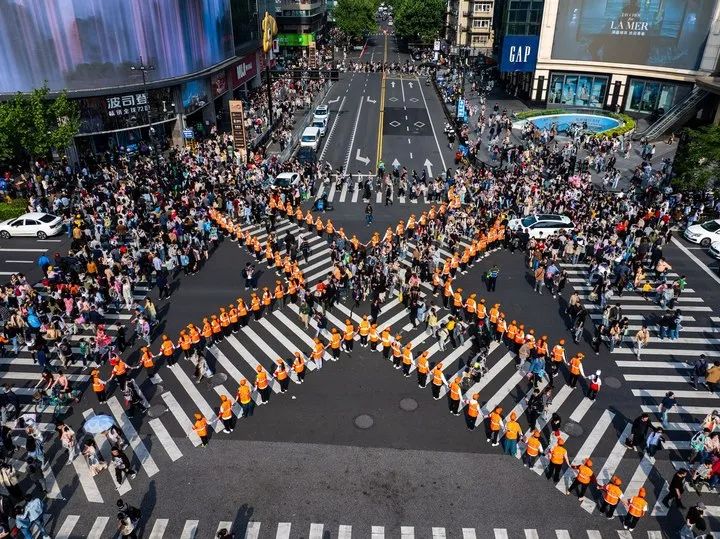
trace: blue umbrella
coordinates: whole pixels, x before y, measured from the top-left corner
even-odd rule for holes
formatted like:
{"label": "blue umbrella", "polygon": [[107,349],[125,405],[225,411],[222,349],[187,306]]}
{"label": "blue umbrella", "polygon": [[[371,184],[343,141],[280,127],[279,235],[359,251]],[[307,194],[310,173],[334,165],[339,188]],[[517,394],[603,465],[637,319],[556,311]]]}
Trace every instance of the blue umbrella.
{"label": "blue umbrella", "polygon": [[83,427],[84,431],[90,434],[97,434],[106,431],[115,424],[114,420],[111,416],[105,415],[97,415],[92,417],[86,421]]}

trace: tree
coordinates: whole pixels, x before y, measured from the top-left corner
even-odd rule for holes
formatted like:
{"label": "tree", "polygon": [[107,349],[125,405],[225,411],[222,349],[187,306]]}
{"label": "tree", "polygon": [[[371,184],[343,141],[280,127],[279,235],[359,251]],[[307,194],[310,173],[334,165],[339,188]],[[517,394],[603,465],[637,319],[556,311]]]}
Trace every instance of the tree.
{"label": "tree", "polygon": [[394,8],[394,21],[396,32],[402,37],[409,39],[414,39],[424,42],[429,42],[439,36],[445,22],[446,3],[442,0],[396,0],[393,2]]}
{"label": "tree", "polygon": [[358,38],[375,32],[377,28],[375,17],[377,6],[373,0],[338,0],[333,10],[333,17],[338,28],[351,38]]}
{"label": "tree", "polygon": [[46,83],[42,88],[35,89],[29,93],[18,93],[10,100],[0,103],[0,160],[5,161],[21,159],[34,159],[47,156],[53,148],[62,150],[70,145],[80,126],[80,118],[77,104],[69,99],[64,91],[52,99]]}
{"label": "tree", "polygon": [[698,129],[686,129],[682,136],[673,167],[675,174],[673,185],[680,190],[701,190],[712,188],[720,176],[720,126],[704,126]]}

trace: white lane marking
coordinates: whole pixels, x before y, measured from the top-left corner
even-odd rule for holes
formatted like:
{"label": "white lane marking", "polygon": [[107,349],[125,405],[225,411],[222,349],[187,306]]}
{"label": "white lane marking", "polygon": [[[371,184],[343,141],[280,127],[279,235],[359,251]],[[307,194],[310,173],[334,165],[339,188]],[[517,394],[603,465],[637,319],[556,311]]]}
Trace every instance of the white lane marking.
{"label": "white lane marking", "polygon": [[720,277],[717,276],[713,270],[692,253],[680,242],[676,238],[672,238],[672,242],[682,251],[694,262],[709,276],[717,283],[720,284]]}

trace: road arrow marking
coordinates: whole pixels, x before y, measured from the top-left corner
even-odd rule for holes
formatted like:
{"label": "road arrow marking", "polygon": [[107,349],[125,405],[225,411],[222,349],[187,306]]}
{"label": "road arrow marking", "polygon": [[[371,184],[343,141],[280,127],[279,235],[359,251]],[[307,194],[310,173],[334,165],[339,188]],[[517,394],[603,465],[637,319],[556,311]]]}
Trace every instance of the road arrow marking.
{"label": "road arrow marking", "polygon": [[355,159],[363,163],[366,167],[369,163],[370,159],[367,157],[361,157],[360,152],[360,148],[356,149],[356,154]]}
{"label": "road arrow marking", "polygon": [[413,88],[413,84],[412,82],[408,82],[409,88],[411,89]]}
{"label": "road arrow marking", "polygon": [[397,159],[396,157],[392,163],[392,166],[395,168],[399,167],[400,163]]}
{"label": "road arrow marking", "polygon": [[340,97],[339,96],[332,100],[328,100],[328,104],[332,104],[337,103],[340,99]]}
{"label": "road arrow marking", "polygon": [[391,87],[394,88],[395,86],[395,81],[391,81]]}
{"label": "road arrow marking", "polygon": [[372,100],[369,95],[368,97],[367,95],[367,102],[370,103],[377,103],[377,101],[376,100]]}
{"label": "road arrow marking", "polygon": [[433,177],[432,171],[432,167],[433,165],[426,157],[425,163],[424,161],[424,166],[427,168],[429,177]]}

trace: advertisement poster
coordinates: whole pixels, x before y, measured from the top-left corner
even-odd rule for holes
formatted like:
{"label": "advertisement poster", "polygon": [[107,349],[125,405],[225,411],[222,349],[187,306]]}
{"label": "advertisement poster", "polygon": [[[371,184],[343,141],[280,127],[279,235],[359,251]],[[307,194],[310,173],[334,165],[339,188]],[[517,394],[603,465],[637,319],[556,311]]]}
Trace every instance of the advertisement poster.
{"label": "advertisement poster", "polygon": [[533,72],[536,65],[539,40],[539,36],[504,36],[500,64],[500,71],[504,73],[513,72]]}
{"label": "advertisement poster", "polygon": [[206,82],[206,79],[194,79],[182,84],[181,87],[181,97],[185,113],[189,114],[207,105],[209,101],[208,90]]}
{"label": "advertisement poster", "polygon": [[633,64],[693,70],[699,67],[714,11],[716,0],[559,0],[559,4],[552,53],[553,59]]}

